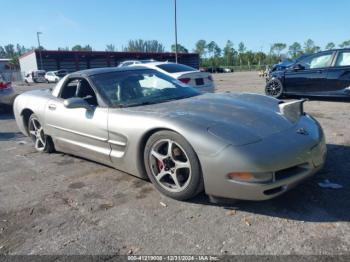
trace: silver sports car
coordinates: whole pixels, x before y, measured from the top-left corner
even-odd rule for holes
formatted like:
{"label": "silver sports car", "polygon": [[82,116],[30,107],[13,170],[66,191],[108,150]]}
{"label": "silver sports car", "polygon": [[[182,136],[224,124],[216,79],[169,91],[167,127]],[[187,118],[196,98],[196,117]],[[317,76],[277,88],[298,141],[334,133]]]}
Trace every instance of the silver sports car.
{"label": "silver sports car", "polygon": [[203,190],[209,195],[218,197],[251,200],[263,200],[278,196],[321,169],[325,161],[326,149],[324,134],[317,121],[303,112],[303,101],[283,102],[274,98],[253,94],[200,94],[194,89],[172,78],[154,70],[141,67],[132,68],[107,68],[86,70],[70,74],[63,78],[52,91],[48,90],[33,91],[22,94],[15,100],[14,111],[18,126],[23,133],[31,137],[37,150],[43,152],[61,151],[105,164],[142,178],[149,178],[156,188],[165,195],[180,200],[185,200],[193,197]]}

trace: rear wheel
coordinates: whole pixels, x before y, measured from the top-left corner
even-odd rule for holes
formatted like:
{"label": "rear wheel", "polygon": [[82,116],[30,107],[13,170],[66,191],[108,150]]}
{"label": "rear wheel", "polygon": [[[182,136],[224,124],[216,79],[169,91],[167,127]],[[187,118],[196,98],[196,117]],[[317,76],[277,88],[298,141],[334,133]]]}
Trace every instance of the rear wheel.
{"label": "rear wheel", "polygon": [[271,96],[277,98],[281,98],[283,95],[284,88],[282,82],[278,79],[275,78],[268,81],[265,88],[265,94],[269,96]]}
{"label": "rear wheel", "polygon": [[160,131],[150,137],[146,145],[144,153],[144,162],[148,176],[157,189],[165,195],[178,200],[186,200],[192,198],[202,191],[203,191],[203,181],[199,161],[194,151],[189,143],[181,136],[175,132],[167,131]]}
{"label": "rear wheel", "polygon": [[35,147],[35,149],[39,152],[44,152],[49,153],[54,152],[54,146],[53,142],[49,136],[45,135],[43,128],[39,120],[35,114],[32,114],[29,119],[28,128],[28,132],[30,137],[34,143]]}

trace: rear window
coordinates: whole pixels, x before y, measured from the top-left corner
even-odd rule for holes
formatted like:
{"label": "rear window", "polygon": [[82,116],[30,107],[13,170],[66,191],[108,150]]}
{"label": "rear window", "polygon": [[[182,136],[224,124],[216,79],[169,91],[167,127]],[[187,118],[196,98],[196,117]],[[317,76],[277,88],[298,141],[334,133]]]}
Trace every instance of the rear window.
{"label": "rear window", "polygon": [[169,73],[175,73],[184,72],[193,71],[197,71],[197,69],[184,65],[180,64],[175,64],[169,63],[167,64],[163,64],[157,65],[157,67]]}

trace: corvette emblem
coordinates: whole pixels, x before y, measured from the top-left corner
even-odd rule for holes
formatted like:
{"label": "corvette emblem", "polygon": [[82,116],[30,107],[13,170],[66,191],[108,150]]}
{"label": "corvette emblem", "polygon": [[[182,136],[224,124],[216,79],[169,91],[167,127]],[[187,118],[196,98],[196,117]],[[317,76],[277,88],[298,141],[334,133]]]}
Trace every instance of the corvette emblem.
{"label": "corvette emblem", "polygon": [[309,134],[307,130],[304,128],[299,128],[299,130],[298,128],[296,132],[301,135],[308,135]]}

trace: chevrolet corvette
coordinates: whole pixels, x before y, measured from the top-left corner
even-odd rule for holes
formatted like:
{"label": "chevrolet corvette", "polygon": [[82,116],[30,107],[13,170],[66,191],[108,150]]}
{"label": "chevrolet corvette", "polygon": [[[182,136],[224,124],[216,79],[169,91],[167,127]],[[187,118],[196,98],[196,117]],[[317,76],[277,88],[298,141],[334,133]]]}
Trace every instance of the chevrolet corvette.
{"label": "chevrolet corvette", "polygon": [[195,89],[161,72],[143,67],[91,69],[72,73],[60,80],[52,90],[37,90],[24,93],[17,97],[14,104],[14,111],[17,124],[21,131],[32,139],[36,150],[42,152],[60,151],[105,164],[138,177],[150,180],[160,192],[174,199],[185,200],[192,198],[202,191],[211,196],[247,200],[266,200],[282,194],[321,169],[325,161],[326,151],[325,138],[321,127],[316,120],[303,111],[303,101],[284,102],[272,97],[245,93],[201,94]]}

